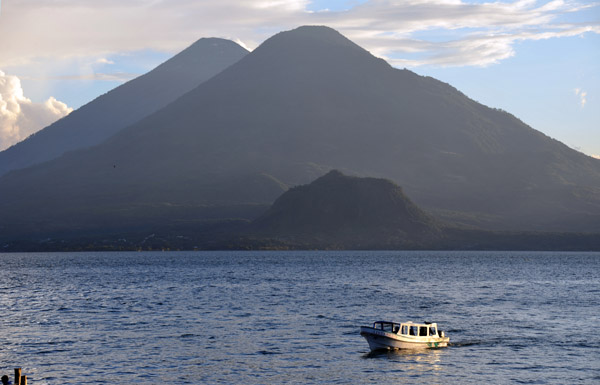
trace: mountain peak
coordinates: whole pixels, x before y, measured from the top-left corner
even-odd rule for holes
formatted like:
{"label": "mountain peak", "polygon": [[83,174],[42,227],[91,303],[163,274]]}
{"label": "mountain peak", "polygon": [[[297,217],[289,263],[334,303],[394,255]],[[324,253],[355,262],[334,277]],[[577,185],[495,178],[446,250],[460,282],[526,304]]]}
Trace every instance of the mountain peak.
{"label": "mountain peak", "polygon": [[305,49],[318,50],[324,47],[339,47],[350,48],[367,54],[367,51],[350,40],[334,29],[324,26],[302,26],[292,30],[281,32],[266,40],[257,50],[269,48],[278,49],[286,47],[289,49]]}
{"label": "mountain peak", "polygon": [[203,54],[206,54],[206,49],[212,48],[231,48],[235,49],[239,51],[243,51],[244,49],[234,42],[230,40],[222,38],[214,37],[205,37],[199,39],[193,43],[187,48],[183,52],[190,50],[196,50],[201,49]]}
{"label": "mountain peak", "polygon": [[[324,87],[333,92],[353,89],[362,91],[369,86],[367,78],[379,77],[383,72],[388,74],[392,67],[383,60],[375,57],[365,50],[348,39],[332,28],[321,26],[304,26],[291,30],[278,33],[264,42],[252,52],[211,82],[216,84],[226,78],[240,89],[244,88],[254,93],[260,88],[260,94],[278,95],[281,91],[298,95],[304,92]],[[213,96],[221,90],[217,88],[210,91]],[[307,101],[312,100],[303,96],[302,100]],[[375,80],[370,84],[375,84],[379,82]],[[228,93],[223,97],[230,98]],[[323,94],[319,98],[326,98]]]}
{"label": "mountain peak", "polygon": [[354,44],[348,39],[336,30],[330,27],[325,26],[309,25],[305,25],[296,28],[292,30],[282,32],[278,35],[289,37],[289,36],[306,38],[311,39],[328,39],[331,41],[344,42],[348,42]]}
{"label": "mountain peak", "polygon": [[[155,72],[165,71],[166,72],[177,71],[185,71],[179,74],[182,82],[188,82],[201,75],[197,74],[204,71],[209,73],[201,78],[206,80],[231,64],[236,62],[248,53],[243,47],[232,41],[220,38],[201,38],[179,53],[156,68]],[[196,85],[202,83],[197,81]]]}

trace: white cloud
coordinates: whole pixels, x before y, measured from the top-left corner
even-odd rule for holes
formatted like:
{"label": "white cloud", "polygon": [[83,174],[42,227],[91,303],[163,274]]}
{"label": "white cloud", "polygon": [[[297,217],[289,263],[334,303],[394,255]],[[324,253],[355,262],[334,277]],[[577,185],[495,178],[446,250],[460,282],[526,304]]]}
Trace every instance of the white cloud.
{"label": "white cloud", "polygon": [[92,80],[101,81],[118,82],[122,83],[134,79],[142,74],[136,73],[128,73],[122,72],[108,73],[104,73],[96,72],[92,73],[73,75],[46,77],[45,80]]}
{"label": "white cloud", "polygon": [[575,95],[579,97],[581,108],[584,108],[586,103],[587,103],[587,92],[579,88],[576,88],[574,91]]}
{"label": "white cloud", "polygon": [[3,150],[22,140],[60,118],[65,116],[73,110],[65,104],[52,97],[42,103],[35,103],[25,97],[19,77],[6,75],[3,71],[0,71],[0,150]]}
{"label": "white cloud", "polygon": [[[563,15],[571,15],[599,5],[583,0],[495,0],[473,3],[462,0],[370,0],[343,11],[308,12],[309,0],[222,0],[218,1],[164,0],[60,0],[30,0],[5,3],[0,26],[0,36],[12,36],[8,39],[0,39],[0,67],[16,66],[34,58],[76,55],[95,56],[147,48],[172,52],[179,51],[199,37],[217,36],[244,42],[246,47],[253,48],[276,32],[307,24],[330,25],[377,55],[387,58],[396,65],[481,66],[493,64],[512,56],[515,42],[583,35],[587,33],[600,33],[598,22],[573,24],[564,23]],[[418,60],[407,54],[418,54]],[[436,38],[428,37],[435,32]]]}
{"label": "white cloud", "polygon": [[109,65],[115,64],[114,61],[109,60],[109,59],[104,58],[100,58],[96,60],[96,63],[101,64],[111,64]]}
{"label": "white cloud", "polygon": [[600,159],[600,155],[592,154],[591,157],[596,159]]}

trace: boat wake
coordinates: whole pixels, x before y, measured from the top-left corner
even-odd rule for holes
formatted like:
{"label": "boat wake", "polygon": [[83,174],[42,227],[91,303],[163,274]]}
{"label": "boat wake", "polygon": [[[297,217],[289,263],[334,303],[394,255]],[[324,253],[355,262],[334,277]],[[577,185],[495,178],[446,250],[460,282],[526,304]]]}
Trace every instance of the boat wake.
{"label": "boat wake", "polygon": [[464,347],[482,345],[493,345],[487,341],[481,340],[467,340],[465,341],[452,342],[447,345],[450,347]]}

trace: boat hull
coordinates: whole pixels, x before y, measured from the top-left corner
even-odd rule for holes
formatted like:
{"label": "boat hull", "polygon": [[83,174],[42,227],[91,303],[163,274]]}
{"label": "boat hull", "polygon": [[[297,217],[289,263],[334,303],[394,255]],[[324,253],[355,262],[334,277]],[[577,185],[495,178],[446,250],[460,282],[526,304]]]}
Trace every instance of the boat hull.
{"label": "boat hull", "polygon": [[449,337],[418,337],[402,336],[397,334],[363,326],[360,333],[367,341],[371,350],[410,349],[425,349],[446,347],[449,342]]}

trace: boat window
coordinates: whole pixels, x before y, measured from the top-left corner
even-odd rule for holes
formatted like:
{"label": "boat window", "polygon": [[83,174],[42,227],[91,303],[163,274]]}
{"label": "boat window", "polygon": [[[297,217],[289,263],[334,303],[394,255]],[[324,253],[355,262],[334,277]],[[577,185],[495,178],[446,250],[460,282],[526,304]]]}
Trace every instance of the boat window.
{"label": "boat window", "polygon": [[427,326],[421,326],[419,329],[419,336],[427,336],[428,328]]}
{"label": "boat window", "polygon": [[402,325],[402,329],[401,334],[408,335],[408,326],[406,325]]}
{"label": "boat window", "polygon": [[409,335],[416,336],[418,335],[418,327],[416,326],[412,326],[410,327],[410,331]]}
{"label": "boat window", "polygon": [[390,323],[386,323],[384,324],[383,325],[383,330],[388,332],[392,332],[392,324]]}
{"label": "boat window", "polygon": [[391,325],[388,323],[382,322],[378,322],[376,323],[375,324],[375,328],[380,330],[387,331],[391,330]]}
{"label": "boat window", "polygon": [[435,336],[437,335],[437,331],[436,331],[435,327],[431,326],[429,329],[429,335],[431,336]]}

